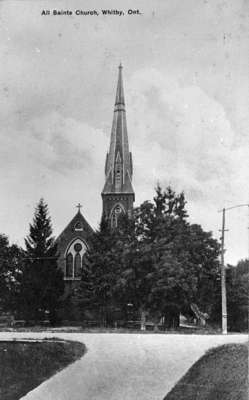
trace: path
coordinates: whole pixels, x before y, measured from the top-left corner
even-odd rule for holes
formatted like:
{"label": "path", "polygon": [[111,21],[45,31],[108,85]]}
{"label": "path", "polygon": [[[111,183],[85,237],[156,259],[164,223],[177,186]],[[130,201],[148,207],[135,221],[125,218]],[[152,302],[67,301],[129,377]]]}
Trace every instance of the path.
{"label": "path", "polygon": [[71,365],[35,389],[23,398],[23,400],[134,400],[162,400],[166,394],[195,361],[209,348],[225,343],[246,341],[247,335],[230,335],[226,336],[216,335],[178,335],[148,334],[98,334],[76,333],[58,333],[54,334],[44,333],[29,333],[0,333],[0,340],[12,337],[25,338],[37,338],[55,336],[67,339],[81,341],[85,343],[88,349],[87,354],[80,360]]}

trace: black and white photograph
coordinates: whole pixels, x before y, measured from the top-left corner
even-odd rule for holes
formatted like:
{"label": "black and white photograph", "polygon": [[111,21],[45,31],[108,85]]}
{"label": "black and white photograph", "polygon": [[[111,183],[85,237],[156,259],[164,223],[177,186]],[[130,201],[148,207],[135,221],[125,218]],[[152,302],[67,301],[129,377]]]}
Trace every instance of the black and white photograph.
{"label": "black and white photograph", "polygon": [[249,213],[249,62],[249,1],[241,0],[0,0],[0,334],[0,400],[248,400]]}

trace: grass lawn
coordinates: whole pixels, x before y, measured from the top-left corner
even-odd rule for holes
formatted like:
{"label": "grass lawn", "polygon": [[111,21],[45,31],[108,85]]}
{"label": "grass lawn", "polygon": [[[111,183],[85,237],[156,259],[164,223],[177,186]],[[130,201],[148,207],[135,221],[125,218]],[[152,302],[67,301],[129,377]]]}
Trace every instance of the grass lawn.
{"label": "grass lawn", "polygon": [[85,352],[85,347],[82,343],[67,341],[59,341],[48,340],[42,342],[8,341],[0,341],[0,400],[17,400],[19,399],[54,374],[82,356]]}
{"label": "grass lawn", "polygon": [[226,344],[210,350],[193,365],[186,374],[167,395],[164,400],[248,400],[248,347],[244,344]]}

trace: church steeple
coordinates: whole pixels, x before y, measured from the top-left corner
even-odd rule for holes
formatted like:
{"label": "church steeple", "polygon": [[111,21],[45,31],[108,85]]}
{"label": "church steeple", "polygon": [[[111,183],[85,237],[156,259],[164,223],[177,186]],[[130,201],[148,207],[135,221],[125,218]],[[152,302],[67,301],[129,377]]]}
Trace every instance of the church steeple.
{"label": "church steeple", "polygon": [[119,68],[118,81],[116,94],[115,109],[119,107],[125,107],[124,92],[123,85],[122,72],[122,68],[123,68],[121,63],[120,62]]}
{"label": "church steeple", "polygon": [[127,212],[130,216],[132,212],[132,206],[135,196],[132,184],[133,167],[132,166],[132,156],[129,150],[126,116],[123,82],[122,71],[123,68],[121,64],[119,66],[118,79],[115,102],[110,145],[106,158],[105,171],[105,184],[102,192],[103,204],[103,212],[109,219],[111,211],[107,205],[111,200],[107,201],[107,197],[110,198],[110,195],[116,195],[116,198],[112,197],[113,200],[117,201],[123,212]]}

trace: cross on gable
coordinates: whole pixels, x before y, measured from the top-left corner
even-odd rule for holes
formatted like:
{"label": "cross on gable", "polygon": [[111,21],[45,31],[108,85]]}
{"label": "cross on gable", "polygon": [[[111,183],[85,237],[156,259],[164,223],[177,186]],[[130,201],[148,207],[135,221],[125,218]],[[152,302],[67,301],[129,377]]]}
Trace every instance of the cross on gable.
{"label": "cross on gable", "polygon": [[75,207],[78,208],[78,212],[80,212],[80,210],[82,207],[82,206],[79,202],[78,205]]}

